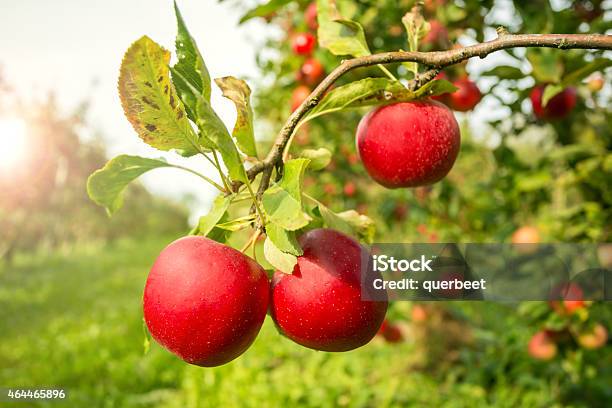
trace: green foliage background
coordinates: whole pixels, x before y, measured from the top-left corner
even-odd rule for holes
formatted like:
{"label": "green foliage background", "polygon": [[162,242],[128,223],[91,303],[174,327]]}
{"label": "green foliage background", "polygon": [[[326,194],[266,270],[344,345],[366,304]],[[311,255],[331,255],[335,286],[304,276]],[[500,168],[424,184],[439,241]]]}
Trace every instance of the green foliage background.
{"label": "green foliage background", "polygon": [[[227,366],[207,370],[187,365],[151,342],[149,353],[144,353],[140,302],[144,280],[152,260],[167,243],[186,232],[184,211],[152,197],[140,186],[128,188],[125,206],[110,223],[103,211],[86,201],[85,177],[105,161],[102,148],[79,144],[70,124],[42,106],[58,145],[78,146],[66,154],[77,169],[69,187],[52,185],[51,193],[18,205],[2,200],[2,232],[21,231],[5,246],[15,253],[12,263],[0,265],[0,385],[17,387],[54,385],[68,388],[70,398],[64,406],[187,407],[345,406],[548,407],[557,406],[604,407],[612,400],[612,350],[609,344],[598,350],[583,350],[570,340],[561,345],[559,356],[547,363],[529,358],[526,345],[531,335],[541,328],[583,327],[598,321],[610,328],[612,313],[609,303],[593,304],[581,314],[565,319],[555,315],[545,303],[504,304],[459,302],[425,305],[430,317],[424,325],[411,320],[415,304],[395,303],[387,316],[402,329],[406,341],[391,345],[379,337],[359,350],[341,354],[321,353],[303,348],[278,335],[269,318],[251,350]],[[583,51],[517,50],[504,53],[512,68],[503,65],[477,75],[468,70],[486,95],[482,103],[504,105],[504,117],[470,127],[471,115],[457,114],[463,128],[463,147],[454,169],[445,180],[429,188],[389,191],[372,183],[359,163],[354,146],[354,130],[364,111],[343,112],[312,121],[297,134],[292,152],[296,156],[302,148],[327,147],[334,155],[325,171],[305,175],[306,191],[337,212],[353,208],[372,217],[377,225],[376,239],[401,241],[504,242],[519,225],[537,225],[546,241],[608,242],[611,222],[611,190],[610,73],[605,71],[606,89],[593,93],[579,80],[574,81],[580,99],[571,116],[560,122],[548,123],[535,120],[526,97],[534,83],[562,82],[593,61],[593,54]],[[503,24],[512,32],[541,33],[607,32],[611,23],[599,14],[589,23],[570,0],[554,10],[546,1],[512,2],[516,11],[491,12],[503,2],[481,1],[446,2],[433,0],[425,18],[440,20],[449,30],[449,43],[427,46],[431,49],[450,47],[457,39],[482,41],[484,29]],[[257,12],[288,35],[267,41],[259,62],[266,79],[254,96],[257,131],[272,135],[289,115],[290,96],[297,83],[294,75],[304,60],[291,54],[289,37],[295,32],[308,30],[302,15],[308,1],[272,1]],[[414,2],[402,0],[366,1],[342,2],[345,15],[363,24],[372,52],[407,48],[400,19]],[[319,48],[314,55],[330,70],[342,60]],[[343,83],[382,74],[375,68],[356,71],[343,79]],[[465,74],[465,65],[446,70],[450,78]],[[401,78],[408,73],[397,65],[390,69]],[[271,140],[262,140],[257,150],[265,152]],[[247,13],[246,2],[232,2]],[[33,254],[42,247],[56,250]],[[37,406],[51,406],[57,403],[33,403]],[[356,192],[347,194],[351,182]]]}

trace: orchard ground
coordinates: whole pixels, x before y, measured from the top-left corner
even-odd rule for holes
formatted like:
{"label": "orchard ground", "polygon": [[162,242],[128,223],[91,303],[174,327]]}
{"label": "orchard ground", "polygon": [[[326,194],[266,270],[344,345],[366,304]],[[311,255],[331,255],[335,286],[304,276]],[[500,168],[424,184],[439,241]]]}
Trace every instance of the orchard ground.
{"label": "orchard ground", "polygon": [[[503,343],[489,332],[479,334],[483,348],[462,350],[463,368],[447,370],[442,377],[415,367],[422,351],[413,343],[409,330],[405,343],[385,343],[379,335],[367,346],[348,353],[326,353],[309,350],[279,336],[269,316],[254,344],[241,358],[219,368],[205,369],[188,365],[152,342],[148,353],[144,354],[141,300],[143,285],[152,260],[161,249],[175,238],[169,236],[137,241],[123,240],[109,246],[82,246],[70,251],[34,256],[17,256],[14,267],[0,266],[0,383],[4,386],[53,386],[66,388],[70,398],[64,403],[27,403],[27,406],[198,407],[348,406],[352,407],[419,406],[471,407],[478,406],[553,406],[559,389],[547,380],[546,371],[559,369],[555,364],[544,364],[528,359],[525,346],[531,333],[529,327],[521,322],[514,309],[497,304],[461,303],[459,310],[467,316],[479,314],[478,325],[494,330],[510,330],[515,343]],[[514,359],[515,368],[524,371],[519,381],[511,381],[496,362]],[[464,371],[477,368],[483,371],[475,377]],[[486,370],[490,383],[485,387],[481,382]],[[489,359],[495,353],[498,359]]]}

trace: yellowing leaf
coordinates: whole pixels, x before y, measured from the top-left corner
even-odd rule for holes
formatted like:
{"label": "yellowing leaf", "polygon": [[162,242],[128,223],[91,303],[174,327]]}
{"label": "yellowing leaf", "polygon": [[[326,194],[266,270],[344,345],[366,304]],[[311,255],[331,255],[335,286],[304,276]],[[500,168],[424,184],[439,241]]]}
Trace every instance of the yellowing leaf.
{"label": "yellowing leaf", "polygon": [[294,268],[297,263],[297,257],[291,254],[283,252],[275,246],[268,236],[264,243],[264,255],[267,261],[274,267],[284,273],[291,274]]}
{"label": "yellowing leaf", "polygon": [[320,46],[326,48],[335,55],[349,55],[357,57],[370,55],[370,51],[365,36],[363,27],[359,23],[343,18],[340,14],[336,6],[336,2],[331,0],[317,0],[318,21],[319,25],[318,32],[318,39]]}
{"label": "yellowing leaf", "polygon": [[247,155],[253,157],[257,157],[256,147],[254,138],[253,121],[253,112],[250,103],[251,90],[245,81],[229,76],[215,79],[215,82],[223,92],[223,96],[234,102],[237,112],[237,118],[232,134],[241,151]]}
{"label": "yellowing leaf", "polygon": [[166,150],[177,149],[185,155],[189,155],[197,153],[199,146],[198,138],[190,124],[187,118],[184,106],[178,97],[174,86],[170,80],[168,64],[170,59],[170,53],[146,36],[144,36],[130,46],[124,57],[121,66],[118,86],[121,102],[126,116],[142,140],[148,144],[160,150]]}

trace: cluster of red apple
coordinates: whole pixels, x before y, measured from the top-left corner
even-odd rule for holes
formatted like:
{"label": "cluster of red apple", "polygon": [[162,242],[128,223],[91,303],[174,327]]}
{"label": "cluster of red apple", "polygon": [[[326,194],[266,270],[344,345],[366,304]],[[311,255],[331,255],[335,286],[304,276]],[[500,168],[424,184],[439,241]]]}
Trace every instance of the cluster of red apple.
{"label": "cluster of red apple", "polygon": [[[388,302],[370,302],[361,300],[361,267],[363,248],[351,238],[331,229],[316,229],[305,234],[298,240],[304,252],[292,274],[275,273],[270,286],[264,269],[250,258],[230,247],[203,237],[186,237],[172,243],[159,255],[147,279],[144,296],[144,316],[151,335],[162,345],[190,363],[205,366],[213,366],[227,363],[244,352],[255,339],[268,309],[279,330],[297,343],[313,349],[327,351],[347,351],[364,345],[377,333],[385,316]],[[360,156],[369,174],[382,185],[392,188],[425,185],[438,181],[448,173],[459,151],[460,137],[458,125],[452,113],[446,106],[434,101],[414,101],[376,108],[362,119],[357,130],[357,143]]]}
{"label": "cluster of red apple", "polygon": [[[551,310],[565,320],[565,327],[556,330],[546,329],[539,330],[531,338],[528,344],[528,352],[533,358],[541,360],[549,360],[557,356],[559,344],[568,345],[573,341],[585,349],[596,349],[602,347],[606,344],[608,337],[607,329],[600,323],[593,324],[586,329],[580,328],[583,326],[572,324],[571,318],[589,307],[589,303],[584,300],[584,293],[582,287],[574,281],[556,288],[554,295],[563,300],[550,300],[549,305]],[[538,244],[541,240],[539,230],[533,226],[523,226],[514,232],[511,239],[513,244]]]}
{"label": "cluster of red apple", "polygon": [[[432,98],[445,104],[455,111],[464,112],[472,110],[479,103],[482,98],[482,95],[477,85],[466,76],[466,73],[451,82],[457,89],[456,91],[432,97]],[[435,78],[440,79],[448,79],[446,73],[442,72]]]}
{"label": "cluster of red apple", "polygon": [[306,25],[311,32],[305,32],[297,33],[292,36],[291,43],[292,50],[295,54],[306,58],[296,74],[296,80],[299,84],[294,90],[291,99],[291,107],[292,111],[296,110],[309,95],[313,87],[317,85],[325,76],[325,70],[322,63],[312,55],[316,47],[316,37],[313,33],[318,29],[316,2],[312,2],[306,9],[304,16]]}
{"label": "cluster of red apple", "polygon": [[361,300],[361,264],[364,254],[362,246],[348,236],[330,229],[314,229],[301,236],[299,242],[304,252],[291,274],[275,271],[271,283],[263,268],[255,261],[237,250],[204,237],[189,236],[175,241],[162,251],[151,270],[146,283],[143,301],[145,321],[153,338],[166,348],[187,362],[202,366],[215,366],[227,363],[245,352],[255,339],[268,311],[281,333],[301,345],[317,350],[336,352],[352,350],[369,342],[378,331],[385,317],[388,302],[371,302]]}
{"label": "cluster of red apple", "polygon": [[534,358],[540,360],[552,360],[558,353],[559,345],[567,345],[576,343],[583,348],[588,349],[597,349],[602,347],[607,343],[608,337],[607,329],[600,323],[591,324],[585,328],[583,324],[572,324],[571,318],[582,310],[588,308],[588,303],[583,300],[583,292],[581,287],[573,281],[558,289],[562,292],[563,300],[553,300],[549,302],[551,309],[560,316],[566,320],[566,324],[564,328],[554,330],[545,328],[539,331],[532,336],[528,344],[528,352]]}

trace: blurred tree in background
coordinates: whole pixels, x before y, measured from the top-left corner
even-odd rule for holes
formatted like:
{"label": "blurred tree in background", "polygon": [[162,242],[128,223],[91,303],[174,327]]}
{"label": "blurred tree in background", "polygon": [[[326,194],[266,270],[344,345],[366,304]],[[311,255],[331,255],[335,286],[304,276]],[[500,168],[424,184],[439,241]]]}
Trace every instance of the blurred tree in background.
{"label": "blurred tree in background", "polygon": [[187,210],[166,200],[153,196],[139,183],[127,192],[133,199],[128,202],[124,211],[112,220],[98,207],[89,200],[85,188],[88,175],[106,161],[105,152],[101,139],[85,140],[78,135],[88,126],[84,120],[86,104],[71,115],[64,116],[59,113],[53,97],[42,103],[17,103],[5,92],[0,105],[0,116],[10,113],[27,125],[26,143],[27,154],[12,166],[2,168],[0,175],[0,232],[0,257],[9,260],[16,251],[31,251],[42,247],[52,249],[64,244],[92,241],[109,241],[120,237],[183,232],[187,231]]}

